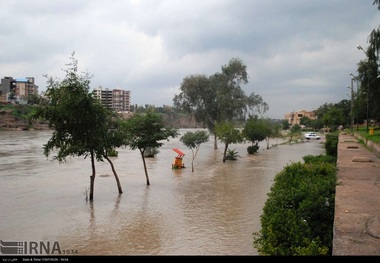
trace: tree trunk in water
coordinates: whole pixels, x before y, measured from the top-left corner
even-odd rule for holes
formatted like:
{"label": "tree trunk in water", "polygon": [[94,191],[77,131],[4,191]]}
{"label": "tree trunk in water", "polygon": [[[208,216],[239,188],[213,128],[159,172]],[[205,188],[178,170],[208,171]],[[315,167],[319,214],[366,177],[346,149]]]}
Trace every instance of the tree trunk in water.
{"label": "tree trunk in water", "polygon": [[120,181],[117,174],[115,169],[113,163],[108,156],[105,156],[106,160],[110,163],[111,167],[112,170],[116,180],[119,194],[122,194],[123,193]]}
{"label": "tree trunk in water", "polygon": [[92,203],[94,196],[94,187],[95,175],[96,171],[95,170],[95,165],[94,154],[91,150],[91,159],[92,171],[92,175],[90,177],[90,192],[89,199]]}
{"label": "tree trunk in water", "polygon": [[223,156],[223,164],[225,162],[226,158],[226,153],[228,148],[228,144],[226,142],[224,151]]}
{"label": "tree trunk in water", "polygon": [[217,147],[217,136],[218,135],[214,134],[214,148],[216,151]]}
{"label": "tree trunk in water", "polygon": [[140,150],[141,155],[143,160],[144,169],[146,177],[147,185],[150,185],[148,174],[145,160],[144,153],[144,152]]}

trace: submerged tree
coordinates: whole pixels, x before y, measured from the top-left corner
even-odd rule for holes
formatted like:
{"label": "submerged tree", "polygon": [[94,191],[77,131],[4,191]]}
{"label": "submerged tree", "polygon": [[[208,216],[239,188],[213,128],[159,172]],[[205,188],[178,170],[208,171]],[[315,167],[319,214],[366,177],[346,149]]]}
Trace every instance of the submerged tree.
{"label": "submerged tree", "polygon": [[300,125],[298,124],[294,124],[290,129],[289,133],[288,134],[290,144],[293,140],[293,138],[297,138],[301,136],[302,134],[302,130]]}
{"label": "submerged tree", "polygon": [[267,111],[269,107],[263,100],[261,96],[252,92],[248,97],[240,86],[248,83],[248,79],[247,68],[243,61],[237,58],[232,58],[227,65],[222,66],[222,71],[214,74],[208,77],[202,74],[198,75],[192,75],[185,77],[180,87],[181,93],[174,96],[173,100],[175,106],[193,114],[198,122],[200,122],[209,129],[210,133],[214,134],[214,149],[217,149],[217,138],[215,130],[216,123],[220,123],[226,121],[231,122],[244,121],[247,116],[255,111],[262,112]]}
{"label": "submerged tree", "polygon": [[257,116],[252,117],[252,115],[247,121],[244,127],[243,132],[243,136],[248,140],[251,142],[251,146],[248,146],[247,150],[249,154],[253,154],[257,152],[259,148],[259,142],[263,141],[268,135],[268,130],[266,124],[262,118],[259,119]]}
{"label": "submerged tree", "polygon": [[194,172],[194,160],[197,154],[201,144],[206,142],[209,140],[209,136],[207,132],[202,130],[201,130],[193,132],[189,131],[184,134],[180,139],[180,141],[184,143],[186,146],[192,150],[192,160],[191,164],[192,168],[192,172]]}
{"label": "submerged tree", "polygon": [[131,117],[124,122],[124,128],[123,128],[126,138],[126,142],[132,150],[139,149],[143,162],[147,185],[151,185],[150,184],[148,173],[145,160],[145,151],[151,148],[155,148],[157,149],[163,145],[163,140],[168,140],[169,137],[175,138],[178,134],[177,130],[166,125],[162,116],[156,113],[152,112],[148,112],[147,114],[136,114]]}
{"label": "submerged tree", "polygon": [[243,132],[245,138],[252,142],[252,145],[248,147],[247,152],[251,154],[257,152],[258,148],[259,148],[258,143],[266,139],[266,148],[269,149],[270,138],[274,138],[281,137],[280,129],[280,125],[271,120],[267,118],[258,118],[258,116],[251,116],[246,123]]}
{"label": "submerged tree", "polygon": [[92,201],[94,194],[94,184],[96,172],[95,167],[95,160],[103,162],[103,158],[107,159],[110,163],[116,179],[119,193],[122,193],[121,185],[111,160],[108,157],[109,151],[121,145],[122,139],[113,127],[115,123],[110,111],[106,109],[89,93],[90,75],[86,73],[80,76],[77,72],[77,61],[74,57],[74,52],[70,58],[71,62],[66,70],[66,76],[64,80],[59,81],[47,76],[48,80],[46,95],[49,99],[50,103],[46,105],[40,105],[36,113],[35,117],[47,120],[53,132],[52,136],[44,146],[44,153],[47,158],[52,152],[56,153],[53,159],[63,163],[68,156],[84,156],[84,158],[90,157],[91,161],[92,173],[90,177],[90,193],[89,200]]}
{"label": "submerged tree", "polygon": [[240,143],[244,141],[244,138],[241,131],[234,126],[232,122],[224,122],[220,123],[217,123],[215,128],[217,137],[224,143],[223,160],[224,163],[226,160],[226,156],[228,148],[230,144]]}
{"label": "submerged tree", "polygon": [[217,86],[215,86],[215,83],[212,78],[207,76],[203,74],[194,74],[185,77],[182,82],[180,87],[181,93],[174,96],[173,100],[176,107],[181,109],[195,117],[196,121],[203,124],[203,126],[208,128],[211,133],[214,134],[214,148],[217,148],[216,142],[215,129],[214,125],[216,120],[218,120],[219,113],[219,109],[216,96]]}

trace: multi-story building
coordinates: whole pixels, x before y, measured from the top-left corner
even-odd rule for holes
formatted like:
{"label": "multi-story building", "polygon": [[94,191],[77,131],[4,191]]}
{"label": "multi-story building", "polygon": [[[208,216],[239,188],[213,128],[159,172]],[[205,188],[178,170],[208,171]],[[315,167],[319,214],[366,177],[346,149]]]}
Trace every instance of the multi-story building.
{"label": "multi-story building", "polygon": [[123,90],[116,88],[118,89],[113,89],[112,94],[112,99],[113,109],[117,111],[118,112],[129,112],[130,110],[130,93],[132,92]]}
{"label": "multi-story building", "polygon": [[107,89],[109,88],[104,89],[100,86],[99,88],[95,89],[94,89],[93,93],[95,98],[99,100],[100,100],[101,104],[107,108],[113,109],[112,108],[112,90]]}
{"label": "multi-story building", "polygon": [[117,88],[112,90],[107,89],[109,88],[103,89],[100,85],[99,87],[93,90],[94,97],[100,100],[102,104],[103,105],[108,108],[112,109],[118,112],[129,112],[130,110],[130,102],[131,92]]}
{"label": "multi-story building", "polygon": [[289,121],[287,122],[291,125],[297,124],[300,125],[301,118],[306,117],[312,120],[318,119],[317,118],[317,117],[313,111],[300,110],[300,111],[293,112],[285,114],[285,119]]}
{"label": "multi-story building", "polygon": [[23,104],[27,103],[28,96],[32,94],[38,94],[38,87],[35,83],[34,77],[18,78],[14,79],[13,77],[4,77],[1,81],[0,91],[1,91],[0,101],[7,102],[11,102]]}
{"label": "multi-story building", "polygon": [[9,94],[11,90],[12,84],[10,83],[14,81],[12,77],[5,77],[1,79],[0,90],[0,102],[7,102],[8,100]]}

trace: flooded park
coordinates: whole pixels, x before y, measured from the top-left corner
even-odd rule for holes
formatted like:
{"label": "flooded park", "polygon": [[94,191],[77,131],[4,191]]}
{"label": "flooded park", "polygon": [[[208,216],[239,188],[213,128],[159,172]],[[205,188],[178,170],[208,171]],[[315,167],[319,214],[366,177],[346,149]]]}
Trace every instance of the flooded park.
{"label": "flooded park", "polygon": [[[58,242],[60,249],[81,255],[259,255],[252,244],[253,238],[252,234],[260,230],[260,216],[275,175],[292,162],[302,161],[302,156],[325,154],[323,140],[294,144],[282,144],[282,139],[271,139],[270,145],[279,144],[266,150],[266,141],[261,142],[259,152],[253,155],[247,155],[247,148],[251,143],[233,144],[228,147],[237,151],[240,157],[234,161],[229,160],[222,162],[223,144],[218,141],[218,149],[214,149],[212,136],[209,142],[202,144],[194,161],[194,172],[191,171],[192,151],[178,140],[187,131],[195,131],[192,129],[179,129],[181,136],[164,142],[155,158],[146,158],[150,185],[147,185],[141,156],[138,150],[133,151],[128,148],[119,148],[117,157],[112,158],[122,186],[123,194],[119,195],[115,178],[108,162],[96,162],[96,175],[93,203],[85,200],[90,185],[91,163],[89,158],[73,157],[61,164],[43,156],[43,144],[47,142],[51,136],[51,131],[0,131],[0,240],[5,241],[30,242]],[[172,148],[178,148],[184,153],[183,162],[186,168],[172,169],[173,161],[178,154]]]}

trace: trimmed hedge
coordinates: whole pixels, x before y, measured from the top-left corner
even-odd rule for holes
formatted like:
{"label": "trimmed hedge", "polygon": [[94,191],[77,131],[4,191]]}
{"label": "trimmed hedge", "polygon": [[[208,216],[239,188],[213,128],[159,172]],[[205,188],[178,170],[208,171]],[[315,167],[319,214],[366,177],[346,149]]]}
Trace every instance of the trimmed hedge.
{"label": "trimmed hedge", "polygon": [[319,156],[304,156],[305,163],[298,162],[287,165],[281,172],[276,175],[261,216],[261,228],[260,232],[254,234],[254,238],[253,245],[258,251],[260,255],[294,256],[295,255],[331,255],[332,251],[334,213],[335,205],[335,189],[337,181],[336,174],[336,163],[334,158],[332,158],[321,155]]}
{"label": "trimmed hedge", "polygon": [[333,133],[326,134],[326,141],[325,143],[326,155],[337,157],[337,147],[339,139],[339,133],[335,132]]}

